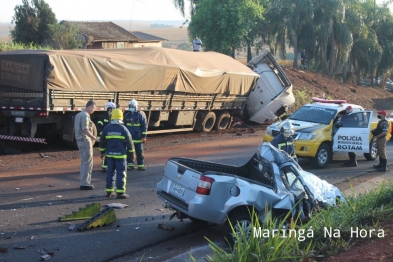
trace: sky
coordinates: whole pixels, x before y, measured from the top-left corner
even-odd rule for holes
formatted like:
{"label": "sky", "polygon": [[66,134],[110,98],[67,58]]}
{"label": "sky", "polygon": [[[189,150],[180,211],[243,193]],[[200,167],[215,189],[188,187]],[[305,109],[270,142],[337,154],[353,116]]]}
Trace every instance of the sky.
{"label": "sky", "polygon": [[[58,20],[84,21],[95,20],[99,21],[128,20],[151,20],[155,21],[159,20],[170,21],[186,21],[175,7],[172,0],[65,0],[44,0],[52,9]],[[14,14],[14,7],[18,5],[22,5],[22,0],[0,0],[0,22],[6,22],[10,23]]]}
{"label": "sky", "polygon": [[[49,5],[59,21],[63,20],[80,21],[84,21],[95,20],[99,21],[128,20],[151,20],[155,21],[160,20],[183,21],[185,20],[181,15],[179,11],[174,7],[173,0],[64,0],[45,0]],[[0,0],[0,22],[11,22],[14,11],[14,6],[22,4],[22,0]],[[376,0],[376,4],[381,4],[385,0]],[[393,11],[393,5],[390,5],[390,9]]]}

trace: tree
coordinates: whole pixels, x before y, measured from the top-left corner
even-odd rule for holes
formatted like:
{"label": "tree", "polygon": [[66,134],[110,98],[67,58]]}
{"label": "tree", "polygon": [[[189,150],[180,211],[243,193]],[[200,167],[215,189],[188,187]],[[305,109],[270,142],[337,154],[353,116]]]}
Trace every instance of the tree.
{"label": "tree", "polygon": [[22,0],[22,5],[18,5],[14,8],[15,14],[14,14],[12,22],[15,26],[13,30],[11,30],[11,36],[14,42],[28,44],[33,43],[37,45],[41,45],[45,41],[49,39],[50,35],[50,25],[56,24],[57,22],[55,15],[52,11],[48,4],[43,0],[31,0],[30,2],[27,0]]}
{"label": "tree", "polygon": [[204,44],[205,50],[210,50],[220,52],[235,57],[235,50],[241,48],[244,41],[250,41],[250,34],[258,22],[263,19],[264,8],[260,5],[258,0],[204,0],[198,4],[198,10],[194,15],[189,25],[189,32],[190,38],[195,35],[200,36]]}
{"label": "tree", "polygon": [[61,24],[58,24],[50,25],[50,29],[51,35],[47,45],[49,45],[56,49],[75,49],[82,48],[83,44],[83,38],[79,31],[75,26],[63,24],[59,23]]}
{"label": "tree", "polygon": [[[173,2],[176,8],[181,12],[182,16],[186,18],[187,14],[185,13],[186,1],[186,0],[173,0]],[[202,2],[202,0],[188,0],[189,2],[190,14],[189,14],[191,19],[193,15],[194,15],[196,10],[196,6],[197,6],[199,2]]]}

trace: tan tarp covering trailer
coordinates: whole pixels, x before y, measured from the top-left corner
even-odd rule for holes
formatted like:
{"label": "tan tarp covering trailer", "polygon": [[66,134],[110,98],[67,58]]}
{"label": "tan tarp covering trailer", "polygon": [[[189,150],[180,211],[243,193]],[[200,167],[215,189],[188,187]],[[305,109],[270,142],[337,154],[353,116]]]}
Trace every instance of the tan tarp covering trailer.
{"label": "tan tarp covering trailer", "polygon": [[164,90],[200,94],[210,94],[245,95],[254,87],[259,76],[246,66],[230,57],[216,52],[192,52],[156,47],[144,47],[142,48],[120,49],[82,50],[25,50],[0,53],[1,69],[0,85],[13,86],[42,92],[46,84],[47,88],[52,90],[65,91],[119,92]]}

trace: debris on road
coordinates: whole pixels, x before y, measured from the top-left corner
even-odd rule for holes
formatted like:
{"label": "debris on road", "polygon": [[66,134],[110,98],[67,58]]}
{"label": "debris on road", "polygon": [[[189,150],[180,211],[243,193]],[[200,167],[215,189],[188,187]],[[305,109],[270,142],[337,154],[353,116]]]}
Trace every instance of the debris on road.
{"label": "debris on road", "polygon": [[48,158],[49,156],[42,154],[44,153],[39,153],[39,155],[43,158]]}
{"label": "debris on road", "polygon": [[158,229],[168,230],[169,231],[173,231],[175,228],[172,226],[170,226],[162,224],[158,224]]}
{"label": "debris on road", "polygon": [[117,219],[113,208],[106,208],[106,209],[98,213],[82,224],[77,227],[78,231],[83,231],[87,229],[99,227],[109,225],[116,221]]}
{"label": "debris on road", "polygon": [[128,206],[128,205],[120,203],[112,203],[104,205],[111,208],[122,209],[130,206]]}
{"label": "debris on road", "polygon": [[77,211],[73,211],[72,214],[68,215],[66,215],[63,217],[59,217],[58,220],[61,221],[65,221],[80,220],[89,219],[93,216],[97,214],[100,210],[100,203],[91,203],[93,204],[88,204],[83,208],[79,208],[79,210]]}
{"label": "debris on road", "polygon": [[6,248],[0,247],[0,253],[7,253],[8,251],[8,249]]}
{"label": "debris on road", "polygon": [[19,247],[13,247],[13,249],[18,250],[23,250],[27,248],[25,246],[21,246]]}

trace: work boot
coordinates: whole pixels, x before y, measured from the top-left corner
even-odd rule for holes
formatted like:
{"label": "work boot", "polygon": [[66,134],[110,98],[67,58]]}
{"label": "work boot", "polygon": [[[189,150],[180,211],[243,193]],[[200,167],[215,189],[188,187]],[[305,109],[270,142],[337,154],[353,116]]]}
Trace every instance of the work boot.
{"label": "work boot", "polygon": [[116,199],[125,199],[129,198],[129,195],[124,193],[118,193],[116,197]]}
{"label": "work boot", "polygon": [[377,165],[373,165],[374,168],[378,168],[382,167],[381,161],[382,163],[381,158],[380,156],[379,158],[379,164]]}
{"label": "work boot", "polygon": [[141,171],[145,171],[145,167],[138,167],[138,170]]}
{"label": "work boot", "polygon": [[387,171],[387,165],[386,167],[387,163],[387,159],[382,159],[381,157],[381,164],[383,165],[376,169],[378,170],[376,171],[385,172]]}
{"label": "work boot", "polygon": [[349,167],[354,167],[358,166],[357,161],[355,160],[353,161],[352,161],[345,166]]}
{"label": "work boot", "polygon": [[107,192],[106,197],[110,198],[111,197],[115,196],[115,192]]}
{"label": "work boot", "polygon": [[345,163],[344,162],[344,166],[351,167],[356,167],[357,165],[356,154],[354,153],[348,153],[348,154],[350,158],[350,160]]}
{"label": "work boot", "polygon": [[102,172],[106,172],[108,170],[106,168],[102,168],[101,170]]}

